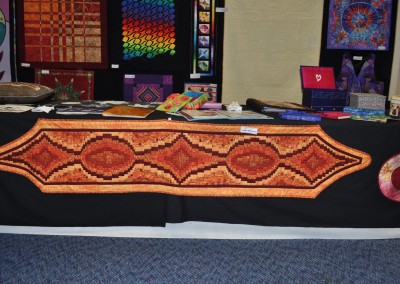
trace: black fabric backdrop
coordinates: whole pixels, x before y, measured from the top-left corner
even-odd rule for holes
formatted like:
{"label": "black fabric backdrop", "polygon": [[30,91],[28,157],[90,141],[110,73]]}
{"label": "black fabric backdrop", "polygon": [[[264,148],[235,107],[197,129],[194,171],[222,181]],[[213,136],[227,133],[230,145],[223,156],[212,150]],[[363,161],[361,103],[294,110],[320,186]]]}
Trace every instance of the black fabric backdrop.
{"label": "black fabric backdrop", "polygon": [[[374,160],[368,168],[344,177],[327,188],[316,199],[260,198],[211,198],[183,197],[141,193],[117,195],[44,195],[29,181],[22,176],[0,171],[0,223],[6,225],[79,226],[139,225],[162,226],[167,222],[206,221],[276,226],[366,227],[400,227],[400,204],[386,199],[379,191],[377,184],[377,174],[382,164],[390,157],[400,152],[398,145],[400,138],[400,122],[392,122],[383,124],[355,121],[336,121],[324,120],[321,125],[325,131],[335,139],[348,146],[353,147],[371,154]],[[95,70],[95,100],[122,99],[122,81],[124,72],[150,72],[121,64],[121,69]],[[0,146],[17,138],[33,126],[38,117],[60,117],[53,114],[0,114]],[[108,15],[109,47],[109,63],[118,65],[116,46],[120,45],[120,4],[109,0]],[[326,50],[326,15],[329,0],[325,0],[325,17],[321,53],[321,65],[335,67],[335,72],[339,71],[343,50]],[[377,52],[376,71],[379,79],[385,81],[385,87],[387,91],[394,43],[393,30],[390,50]],[[218,36],[217,66],[221,66],[217,71],[215,78],[204,78],[195,82],[211,82],[218,83],[221,90],[223,14],[217,16]],[[183,82],[189,80],[189,67],[190,57],[174,70],[174,89],[179,92],[183,91]],[[17,68],[19,81],[34,82],[34,73],[32,68]],[[192,9],[179,17],[181,23],[189,19]],[[299,123],[279,120],[274,120],[267,123],[294,124]],[[192,1],[180,0],[185,7]],[[159,113],[152,115],[149,119],[159,118]],[[192,37],[187,38],[187,46],[191,45]],[[393,11],[396,11],[397,1],[393,1]],[[85,116],[85,118],[99,118],[96,116]],[[179,14],[184,12],[178,8]],[[395,21],[391,26],[394,30]],[[67,117],[72,119],[81,117]],[[118,40],[117,44],[112,42]]]}
{"label": "black fabric backdrop", "polygon": [[[392,0],[392,4],[391,27],[389,45],[389,50],[383,51],[352,50],[338,49],[327,49],[327,32],[328,26],[329,6],[330,0],[324,0],[324,10],[322,32],[320,58],[320,66],[325,66],[334,67],[335,72],[335,76],[338,76],[340,72],[342,61],[342,57],[345,52],[349,52],[353,56],[362,56],[364,59],[369,53],[373,53],[376,55],[375,62],[375,74],[378,81],[384,81],[384,95],[388,95],[389,90],[391,73],[393,57],[395,37],[397,11],[398,0]],[[356,63],[354,61],[355,68],[357,68]]]}
{"label": "black fabric backdrop", "polygon": [[[193,34],[193,0],[175,0],[176,46],[176,53],[174,56],[164,55],[159,56],[154,60],[147,60],[143,58],[138,58],[128,61],[122,60],[122,12],[121,1],[107,1],[108,56],[109,69],[95,69],[94,90],[94,100],[123,100],[123,79],[125,74],[160,74],[173,75],[174,80],[173,85],[173,91],[181,93],[184,91],[184,82],[202,83],[211,83],[218,84],[218,95],[219,101],[222,91],[222,61],[224,18],[223,13],[216,13],[216,38],[215,69],[214,76],[204,76],[199,79],[190,79],[192,58]],[[16,75],[14,65],[13,68],[13,80],[17,80],[23,82],[34,82],[34,69],[17,65]],[[224,7],[224,0],[216,0],[216,7]],[[11,30],[13,30],[14,16],[11,10]],[[119,68],[112,68],[113,64],[119,65]],[[19,28],[17,21],[16,28],[18,34]],[[14,57],[14,51],[12,47],[12,57]],[[13,34],[12,37],[11,43],[15,39]],[[12,0],[10,0],[10,7],[12,7]],[[18,65],[18,51],[16,55]]]}

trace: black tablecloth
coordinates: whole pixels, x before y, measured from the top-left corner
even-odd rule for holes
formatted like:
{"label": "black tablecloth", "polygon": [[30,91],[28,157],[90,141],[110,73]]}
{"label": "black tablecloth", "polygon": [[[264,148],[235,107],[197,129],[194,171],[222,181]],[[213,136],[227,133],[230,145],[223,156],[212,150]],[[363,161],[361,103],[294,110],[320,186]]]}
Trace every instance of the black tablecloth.
{"label": "black tablecloth", "polygon": [[[167,222],[176,223],[188,221],[199,221],[276,226],[337,227],[377,228],[390,227],[400,227],[400,203],[389,200],[381,194],[377,181],[379,171],[383,163],[392,156],[400,152],[400,122],[394,121],[382,123],[348,120],[330,120],[324,119],[319,124],[328,135],[345,145],[366,152],[372,156],[372,163],[367,168],[343,177],[328,187],[315,199],[287,198],[246,198],[186,197],[148,193],[108,194],[43,194],[26,177],[6,172],[0,172],[0,225],[61,226],[163,226]],[[96,115],[65,116],[52,113],[36,113],[29,112],[21,114],[0,113],[0,146],[12,141],[29,130],[39,118],[78,119],[119,119],[117,118],[106,118]],[[257,123],[280,124],[316,124],[311,122],[306,122],[282,120],[273,115],[275,120],[243,121],[220,120],[216,123],[252,124]],[[169,119],[165,113],[154,112],[147,119]],[[184,120],[183,118],[171,117],[177,120]]]}

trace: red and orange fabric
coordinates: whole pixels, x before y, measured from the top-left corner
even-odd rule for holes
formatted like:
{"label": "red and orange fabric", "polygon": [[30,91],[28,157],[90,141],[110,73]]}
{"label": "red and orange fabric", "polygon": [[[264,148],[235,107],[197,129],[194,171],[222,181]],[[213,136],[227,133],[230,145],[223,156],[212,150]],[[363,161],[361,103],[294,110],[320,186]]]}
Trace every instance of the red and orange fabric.
{"label": "red and orange fabric", "polygon": [[29,63],[31,67],[54,68],[107,68],[107,29],[106,0],[81,1],[61,0],[17,0],[17,9],[22,12],[18,14],[20,26],[18,34],[18,39],[20,51],[20,61],[23,63]]}
{"label": "red and orange fabric", "polygon": [[16,173],[28,177],[43,193],[120,193],[139,192],[162,193],[187,196],[242,197],[281,197],[314,198],[332,183],[344,176],[367,167],[371,161],[370,155],[337,142],[329,136],[317,125],[298,126],[294,125],[267,125],[263,124],[247,125],[258,129],[258,135],[241,133],[241,125],[197,123],[162,120],[65,120],[39,119],[35,126],[23,136],[8,144],[0,147],[0,170]]}

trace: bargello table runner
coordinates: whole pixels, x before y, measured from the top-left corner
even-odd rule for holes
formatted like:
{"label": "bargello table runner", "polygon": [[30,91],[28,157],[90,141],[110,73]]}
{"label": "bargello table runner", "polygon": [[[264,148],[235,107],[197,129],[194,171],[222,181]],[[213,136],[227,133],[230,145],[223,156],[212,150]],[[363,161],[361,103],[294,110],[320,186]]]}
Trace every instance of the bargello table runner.
{"label": "bargello table runner", "polygon": [[199,123],[164,120],[91,120],[39,119],[32,129],[18,139],[0,147],[0,170],[11,172],[25,176],[30,180],[44,193],[122,193],[139,192],[162,193],[186,196],[243,197],[283,197],[314,198],[329,185],[344,176],[367,167],[371,161],[370,155],[342,144],[329,137],[318,125],[297,126],[293,125],[271,125],[259,124],[245,125],[258,130],[257,135],[241,133],[241,125]]}

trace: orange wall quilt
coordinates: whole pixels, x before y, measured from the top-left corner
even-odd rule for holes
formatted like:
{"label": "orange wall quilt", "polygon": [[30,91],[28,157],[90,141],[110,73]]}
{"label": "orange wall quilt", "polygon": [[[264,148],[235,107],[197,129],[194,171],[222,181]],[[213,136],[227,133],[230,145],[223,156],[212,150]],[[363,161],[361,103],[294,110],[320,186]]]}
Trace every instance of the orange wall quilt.
{"label": "orange wall quilt", "polygon": [[196,123],[162,120],[87,120],[39,119],[32,129],[16,140],[0,147],[0,170],[7,171],[25,176],[30,180],[44,193],[114,193],[149,192],[188,196],[243,197],[281,197],[314,198],[332,183],[344,176],[367,167],[371,161],[370,155],[337,142],[329,136],[317,125],[298,126],[294,125],[247,125],[258,129],[258,135],[241,133],[241,125]]}
{"label": "orange wall quilt", "polygon": [[106,0],[83,1],[61,0],[17,0],[17,8],[19,12],[19,21],[18,38],[21,64],[28,64],[32,67],[55,68],[107,68],[107,31]]}

